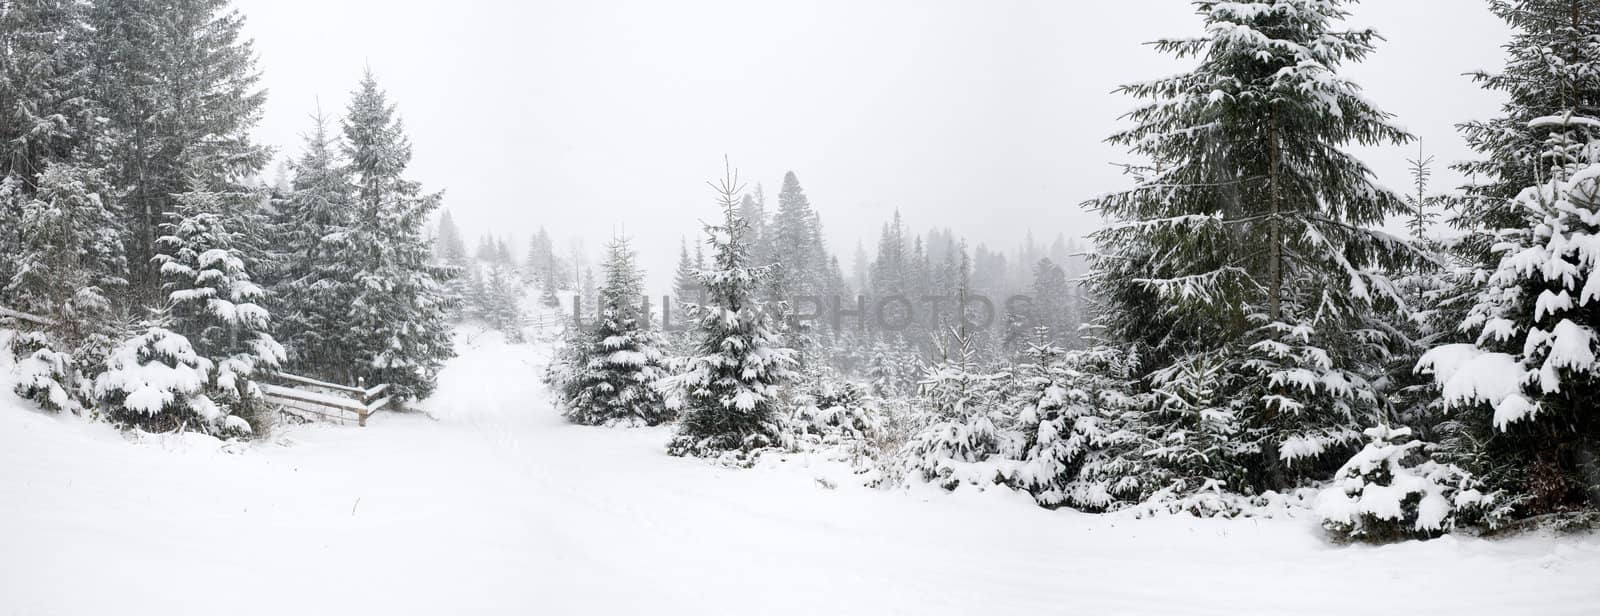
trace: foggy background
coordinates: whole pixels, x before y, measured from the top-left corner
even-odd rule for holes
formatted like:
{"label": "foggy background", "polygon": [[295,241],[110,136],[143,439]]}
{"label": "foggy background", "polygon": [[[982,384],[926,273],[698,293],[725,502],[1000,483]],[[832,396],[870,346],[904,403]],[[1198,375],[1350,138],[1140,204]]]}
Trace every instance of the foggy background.
{"label": "foggy background", "polygon": [[[846,272],[859,239],[872,251],[880,225],[899,207],[912,231],[948,226],[971,241],[1011,252],[1028,228],[1044,243],[1060,232],[1078,238],[1094,230],[1099,218],[1078,206],[1083,199],[1128,185],[1112,162],[1129,160],[1121,150],[1102,143],[1136,101],[1111,92],[1118,84],[1161,77],[1188,68],[1140,44],[1158,38],[1200,36],[1200,20],[1184,0],[1143,0],[1116,2],[828,1],[798,3],[620,0],[569,2],[370,0],[238,0],[256,45],[269,98],[258,139],[278,147],[278,160],[296,155],[317,105],[337,117],[367,64],[398,106],[416,151],[409,176],[441,191],[470,249],[483,232],[511,237],[519,259],[528,236],[543,224],[565,250],[568,237],[582,236],[591,255],[616,231],[633,236],[653,290],[665,289],[681,238],[700,239],[694,220],[718,214],[705,181],[720,174],[725,153],[751,185],[763,183],[772,209],[784,171],[796,171]],[[1452,124],[1491,115],[1501,101],[1458,74],[1499,64],[1507,31],[1482,5],[1458,0],[1371,0],[1355,7],[1349,26],[1373,26],[1388,38],[1370,60],[1344,71],[1438,158],[1433,189],[1440,192],[1460,183],[1443,165],[1470,156]],[[1356,151],[1393,190],[1407,190],[1406,158],[1416,155],[1414,145]]]}

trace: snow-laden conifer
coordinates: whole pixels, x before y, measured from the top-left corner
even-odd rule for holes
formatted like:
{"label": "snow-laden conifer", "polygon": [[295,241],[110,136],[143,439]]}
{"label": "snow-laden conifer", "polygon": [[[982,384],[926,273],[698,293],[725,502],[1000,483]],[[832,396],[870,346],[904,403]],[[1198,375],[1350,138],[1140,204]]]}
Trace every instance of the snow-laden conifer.
{"label": "snow-laden conifer", "polygon": [[1325,528],[1343,538],[1376,541],[1435,537],[1458,526],[1481,522],[1485,515],[1495,515],[1495,495],[1482,492],[1480,483],[1460,468],[1428,459],[1425,453],[1426,444],[1413,438],[1409,428],[1381,425],[1365,430],[1369,443],[1339,469],[1331,485],[1318,495],[1314,506]]}
{"label": "snow-laden conifer", "polygon": [[[17,232],[21,233],[16,252],[6,255],[13,259],[13,275],[3,287],[12,308],[49,319],[49,324],[24,323],[39,330],[17,336],[10,351],[18,357],[20,374],[17,392],[49,409],[78,411],[88,402],[87,387],[103,356],[113,343],[117,332],[115,293],[123,288],[126,263],[116,229],[115,211],[103,196],[106,188],[98,171],[73,163],[54,163],[41,174],[31,197],[23,202]],[[21,186],[8,177],[0,193]]]}
{"label": "snow-laden conifer", "polygon": [[925,367],[917,401],[926,422],[899,452],[906,474],[951,489],[967,484],[982,486],[1009,482],[1025,446],[1025,439],[1017,429],[1016,417],[1008,412],[1005,403],[1012,380],[1009,373],[986,368],[977,359],[968,337],[956,329],[944,338],[939,362]]}
{"label": "snow-laden conifer", "polygon": [[[1148,101],[1126,115],[1134,126],[1110,138],[1143,160],[1132,168],[1137,185],[1089,202],[1113,220],[1094,236],[1099,249],[1090,281],[1102,304],[1099,323],[1108,339],[1140,346],[1147,374],[1188,375],[1216,370],[1219,377],[1194,400],[1211,417],[1229,417],[1237,436],[1217,436],[1233,450],[1216,480],[1250,491],[1281,488],[1331,470],[1359,440],[1352,419],[1376,417],[1381,408],[1368,377],[1378,372],[1386,348],[1373,340],[1389,310],[1404,303],[1384,272],[1417,257],[1407,241],[1373,228],[1405,209],[1399,197],[1375,184],[1370,170],[1342,147],[1399,142],[1409,137],[1339,72],[1343,65],[1366,58],[1379,36],[1371,30],[1337,28],[1351,2],[1337,0],[1193,2],[1206,25],[1202,36],[1156,41],[1157,50],[1198,61],[1193,71],[1123,87],[1121,91]],[[1146,379],[1157,399],[1184,400],[1193,392],[1165,390],[1158,379]]]}
{"label": "snow-laden conifer", "polygon": [[251,430],[250,424],[207,395],[215,365],[194,350],[186,338],[169,330],[153,325],[115,347],[106,359],[106,371],[96,378],[94,392],[103,411],[114,421],[150,431],[168,431],[182,428],[222,435],[248,434]]}
{"label": "snow-laden conifer", "polygon": [[1033,494],[1038,504],[1048,507],[1069,506],[1084,510],[1104,510],[1139,497],[1140,483],[1124,480],[1128,470],[1119,467],[1121,455],[1141,444],[1140,435],[1127,425],[1135,403],[1128,393],[1127,375],[1130,357],[1106,347],[1067,352],[1049,341],[1049,332],[1039,331],[1017,368],[1017,390],[1014,401],[1017,429],[1023,439],[1021,460],[1012,482]]}
{"label": "snow-laden conifer", "polygon": [[[1473,342],[1442,345],[1423,355],[1418,369],[1433,375],[1453,416],[1446,445],[1492,481],[1528,498],[1530,511],[1543,511],[1587,501],[1595,488],[1594,478],[1583,470],[1583,453],[1600,443],[1600,420],[1593,411],[1593,399],[1600,391],[1594,385],[1600,378],[1600,320],[1596,311],[1600,299],[1600,163],[1600,120],[1577,116],[1561,116],[1535,121],[1555,123],[1568,129],[1551,135],[1549,179],[1520,193],[1513,205],[1531,226],[1499,230],[1494,250],[1501,258],[1460,328],[1477,336]],[[1574,134],[1584,135],[1585,148],[1572,149]]]}
{"label": "snow-laden conifer", "polygon": [[288,165],[293,174],[289,191],[275,201],[272,227],[282,265],[276,273],[269,298],[278,338],[286,346],[291,372],[341,382],[349,379],[351,368],[357,361],[347,328],[351,305],[359,290],[351,278],[354,264],[345,261],[352,235],[352,211],[353,189],[339,156],[337,139],[327,131],[327,121],[319,114],[314,117],[312,131],[305,135],[302,154]]}
{"label": "snow-laden conifer", "polygon": [[671,419],[672,415],[656,385],[667,375],[664,369],[663,341],[641,309],[642,274],[635,265],[633,249],[624,238],[611,242],[604,268],[606,281],[600,295],[597,319],[585,332],[569,342],[574,346],[564,358],[568,371],[559,389],[566,416],[575,422],[592,425],[631,424],[654,425]]}
{"label": "snow-laden conifer", "polygon": [[449,319],[452,304],[441,279],[447,275],[433,264],[424,227],[432,212],[440,205],[441,194],[424,194],[419,183],[403,177],[411,158],[411,144],[393,106],[368,71],[349,104],[342,125],[344,134],[343,147],[352,189],[352,225],[338,255],[349,271],[347,280],[356,286],[342,340],[350,351],[349,382],[389,383],[399,396],[421,398],[431,393],[442,362],[454,355]]}
{"label": "snow-laden conifer", "polygon": [[158,241],[160,269],[168,299],[166,327],[186,339],[193,351],[206,360],[208,393],[212,402],[225,406],[224,413],[253,410],[259,395],[254,381],[278,369],[285,358],[284,348],[271,337],[269,312],[261,303],[265,292],[252,281],[237,245],[238,234],[227,228],[223,211],[230,207],[248,207],[256,201],[257,195],[195,191],[177,195],[178,207]]}
{"label": "snow-laden conifer", "polygon": [[750,265],[747,222],[737,213],[742,186],[732,171],[715,185],[723,216],[720,224],[706,226],[707,244],[712,253],[710,261],[697,275],[706,292],[706,302],[696,310],[693,318],[698,341],[685,373],[672,377],[668,383],[681,410],[679,428],[668,448],[675,455],[712,455],[728,451],[747,451],[781,444],[783,432],[779,410],[781,389],[793,378],[794,351],[783,347],[778,335],[773,331],[757,294],[767,275],[767,268]]}
{"label": "snow-laden conifer", "polygon": [[158,3],[139,0],[105,0],[92,3],[90,22],[94,35],[92,75],[105,130],[93,153],[123,197],[124,233],[134,282],[150,301],[158,297],[161,278],[154,260],[162,225],[177,207],[176,196],[195,186],[208,191],[237,192],[269,162],[270,149],[253,142],[251,133],[262,114],[266,93],[260,88],[255,53],[244,32],[245,18],[225,0],[176,0]]}
{"label": "snow-laden conifer", "polygon": [[1454,203],[1459,213],[1454,223],[1469,233],[1455,249],[1468,268],[1454,277],[1462,291],[1444,306],[1442,322],[1457,327],[1454,338],[1426,353],[1418,367],[1437,381],[1448,418],[1438,429],[1442,460],[1458,463],[1502,491],[1524,516],[1593,505],[1597,487],[1588,453],[1600,446],[1600,420],[1593,411],[1597,317],[1592,273],[1596,256],[1589,246],[1596,234],[1596,144],[1600,142],[1600,14],[1600,5],[1579,0],[1530,0],[1519,2],[1490,2],[1490,9],[1514,29],[1503,71],[1475,73],[1482,87],[1506,95],[1500,116],[1460,125],[1463,136],[1483,157],[1457,166],[1475,180]]}

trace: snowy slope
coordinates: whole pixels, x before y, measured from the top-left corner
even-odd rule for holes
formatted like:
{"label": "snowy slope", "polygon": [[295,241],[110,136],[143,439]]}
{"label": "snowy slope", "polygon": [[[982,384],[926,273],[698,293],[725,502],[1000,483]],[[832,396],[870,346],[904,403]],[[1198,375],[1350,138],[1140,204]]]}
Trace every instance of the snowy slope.
{"label": "snowy slope", "polygon": [[1147,520],[1040,510],[1022,495],[821,488],[803,463],[738,471],[664,455],[665,429],[602,429],[567,425],[553,411],[537,379],[549,348],[506,344],[494,333],[462,332],[461,350],[426,409],[433,415],[378,415],[368,428],[305,426],[232,454],[205,438],[157,438],[133,445],[107,427],[28,411],[12,397],[0,398],[0,614],[357,613],[976,614],[1094,613],[1099,614],[1593,614],[1600,594],[1600,538],[1445,539],[1380,547],[1327,545],[1309,520],[1197,520],[1180,516]]}

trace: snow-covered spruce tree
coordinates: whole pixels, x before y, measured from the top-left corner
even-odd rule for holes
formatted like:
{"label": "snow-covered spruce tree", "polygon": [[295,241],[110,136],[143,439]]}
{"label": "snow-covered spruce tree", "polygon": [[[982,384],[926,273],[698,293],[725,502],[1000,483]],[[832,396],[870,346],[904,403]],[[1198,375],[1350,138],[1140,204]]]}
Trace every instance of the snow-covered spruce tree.
{"label": "snow-covered spruce tree", "polygon": [[1315,506],[1325,528],[1340,538],[1379,542],[1415,538],[1432,538],[1458,526],[1478,523],[1487,515],[1493,515],[1496,495],[1484,493],[1476,480],[1460,468],[1428,459],[1425,453],[1426,444],[1413,438],[1409,428],[1380,425],[1364,431],[1371,441],[1339,470],[1332,484],[1318,495]]}
{"label": "snow-covered spruce tree", "polygon": [[672,455],[712,456],[731,451],[744,452],[780,445],[783,434],[778,407],[781,388],[793,378],[794,351],[784,348],[769,323],[757,294],[767,275],[767,268],[750,265],[747,222],[738,215],[739,196],[742,188],[732,170],[714,186],[723,212],[722,224],[706,226],[712,260],[696,274],[706,291],[706,303],[695,310],[693,319],[698,338],[694,356],[688,360],[688,370],[665,381],[680,414],[680,427],[667,448]]}
{"label": "snow-covered spruce tree", "polygon": [[[441,214],[432,246],[435,260],[446,277],[446,284],[452,304],[462,312],[468,291],[469,269],[472,265],[469,261],[460,231],[448,210]],[[531,267],[524,268],[527,278],[531,279],[537,270]]]}
{"label": "snow-covered spruce tree", "polygon": [[1139,434],[1124,427],[1135,404],[1127,392],[1128,357],[1110,347],[1068,352],[1051,342],[1048,330],[1036,332],[1023,361],[1016,367],[1018,392],[1015,397],[1017,430],[1023,437],[1021,464],[1015,471],[1013,484],[1032,493],[1039,504],[1046,507],[1069,506],[1083,510],[1100,511],[1142,495],[1137,484],[1127,479],[1128,469],[1119,468],[1121,451],[1139,445]]}
{"label": "snow-covered spruce tree", "polygon": [[795,174],[791,171],[785,174],[778,198],[778,208],[771,222],[773,262],[777,267],[773,270],[770,282],[775,297],[789,302],[800,296],[813,295],[821,291],[822,256],[817,250],[820,231],[818,218]]}
{"label": "snow-covered spruce tree", "polygon": [[674,299],[679,306],[699,304],[703,292],[696,274],[698,268],[696,261],[692,260],[686,244],[680,246],[680,256],[674,276],[673,289]]}
{"label": "snow-covered spruce tree", "polygon": [[478,315],[491,327],[505,334],[510,342],[522,342],[522,332],[520,299],[522,292],[520,281],[514,272],[503,264],[496,263],[485,266],[488,272],[482,283],[482,293],[478,300]]}
{"label": "snow-covered spruce tree", "polygon": [[445,210],[441,215],[434,247],[437,258],[447,264],[460,267],[465,266],[467,259],[466,250],[458,228],[448,210]]}
{"label": "snow-covered spruce tree", "polygon": [[560,306],[560,300],[555,283],[550,281],[550,277],[546,277],[544,282],[541,285],[540,303],[545,306],[551,308],[555,308]]}
{"label": "snow-covered spruce tree", "polygon": [[892,341],[877,341],[870,350],[866,368],[867,389],[873,396],[889,398],[902,397],[915,391],[920,374],[917,374],[917,354],[908,349],[905,342],[899,339]]}
{"label": "snow-covered spruce tree", "polygon": [[1454,168],[1476,181],[1464,188],[1465,196],[1453,199],[1457,225],[1475,233],[1460,248],[1480,270],[1494,271],[1499,261],[1494,233],[1501,229],[1530,227],[1529,215],[1513,203],[1523,190],[1546,181],[1549,161],[1543,159],[1547,138],[1554,132],[1568,133],[1561,125],[1534,121],[1569,114],[1582,117],[1600,117],[1600,35],[1600,6],[1585,0],[1490,0],[1489,9],[1513,28],[1512,39],[1506,46],[1506,67],[1500,72],[1478,71],[1472,76],[1483,88],[1506,95],[1501,115],[1488,121],[1470,121],[1457,126],[1468,143],[1484,157],[1458,164]]}
{"label": "snow-covered spruce tree", "polygon": [[151,306],[160,304],[160,277],[154,259],[160,227],[177,206],[174,196],[195,187],[216,192],[244,192],[246,180],[258,174],[270,158],[270,149],[251,142],[250,133],[261,116],[266,91],[259,89],[254,50],[243,34],[244,17],[225,0],[96,0],[89,11],[93,34],[93,77],[105,133],[97,140],[93,160],[107,169],[110,182],[119,188],[125,220],[123,227],[135,288]]}
{"label": "snow-covered spruce tree", "polygon": [[[1032,306],[1033,313],[1030,320],[1035,328],[1041,327],[1046,328],[1045,334],[1053,341],[1059,344],[1073,336],[1068,319],[1070,315],[1069,307],[1071,292],[1063,269],[1047,258],[1039,261],[1034,267],[1034,276],[1032,290]],[[1034,335],[1040,333],[1036,328]]]}
{"label": "snow-covered spruce tree", "polygon": [[877,408],[882,402],[874,398],[862,387],[825,365],[808,365],[799,381],[799,392],[794,401],[793,427],[801,440],[808,441],[813,447],[847,444],[856,447],[858,453],[866,440],[876,435],[882,428],[882,417]]}
{"label": "snow-covered spruce tree", "polygon": [[9,256],[14,259],[15,271],[4,287],[13,308],[56,320],[56,335],[74,345],[100,331],[111,304],[111,293],[122,284],[126,263],[116,231],[115,208],[102,196],[107,190],[100,173],[93,168],[71,163],[57,163],[49,165],[39,177],[36,191],[23,203],[17,230],[21,232],[21,242]]}
{"label": "snow-covered spruce tree", "polygon": [[673,418],[656,384],[667,375],[663,367],[663,342],[641,310],[642,274],[635,265],[633,250],[626,240],[619,238],[611,243],[604,269],[606,280],[600,295],[597,319],[584,336],[576,340],[570,361],[572,373],[560,390],[566,417],[577,423],[592,425],[635,424],[657,425]]}
{"label": "snow-covered spruce tree", "polygon": [[89,77],[90,35],[83,2],[76,0],[29,0],[9,3],[0,12],[0,305],[15,305],[16,297],[2,289],[16,273],[13,259],[28,236],[21,229],[24,205],[32,200],[39,186],[39,177],[50,165],[81,160],[83,146],[93,134],[94,105]]}
{"label": "snow-covered spruce tree", "polygon": [[327,130],[327,122],[319,113],[314,119],[313,131],[306,135],[301,156],[289,165],[293,175],[289,191],[274,203],[275,215],[270,223],[281,263],[267,297],[277,334],[288,355],[287,369],[300,374],[342,381],[355,359],[348,344],[347,318],[358,290],[352,280],[353,268],[344,258],[351,235],[351,206],[354,193],[347,174],[338,159],[337,144]]}
{"label": "snow-covered spruce tree", "polygon": [[[1600,395],[1600,271],[1600,163],[1600,119],[1575,116],[1560,116],[1535,122],[1556,122],[1568,130],[1551,133],[1550,179],[1523,191],[1514,202],[1533,223],[1529,229],[1501,229],[1496,248],[1502,258],[1461,327],[1477,334],[1476,342],[1442,345],[1424,355],[1418,369],[1434,375],[1453,417],[1443,429],[1449,453],[1496,486],[1523,498],[1524,513],[1543,513],[1600,502],[1600,482],[1588,466],[1593,452],[1600,447],[1600,419],[1594,416],[1594,398]],[[1572,150],[1573,133],[1589,133],[1582,150]]]}
{"label": "snow-covered spruce tree", "polygon": [[1139,418],[1133,426],[1144,438],[1144,445],[1135,452],[1151,463],[1145,467],[1130,459],[1127,464],[1140,471],[1135,479],[1146,494],[1158,494],[1182,507],[1198,507],[1195,513],[1220,514],[1223,510],[1210,507],[1204,498],[1187,503],[1182,502],[1185,495],[1249,492],[1251,464],[1258,449],[1261,429],[1248,429],[1244,415],[1249,409],[1250,398],[1238,393],[1244,386],[1240,383],[1264,378],[1241,371],[1220,352],[1190,354],[1146,376],[1150,389],[1137,399]]}
{"label": "snow-covered spruce tree", "polygon": [[1580,0],[1530,0],[1521,2],[1493,1],[1489,8],[1514,28],[1504,71],[1475,75],[1484,88],[1504,93],[1507,99],[1498,118],[1460,125],[1461,132],[1483,158],[1457,167],[1480,182],[1466,187],[1454,223],[1470,233],[1456,248],[1469,269],[1457,278],[1466,291],[1445,307],[1444,322],[1460,325],[1457,340],[1428,352],[1418,368],[1431,372],[1442,388],[1449,419],[1439,427],[1440,457],[1477,474],[1516,505],[1518,515],[1534,515],[1600,503],[1600,485],[1592,471],[1592,454],[1600,444],[1600,423],[1591,409],[1596,392],[1593,333],[1600,326],[1591,279],[1595,256],[1586,245],[1595,236],[1594,152],[1600,133],[1600,5]]}
{"label": "snow-covered spruce tree", "polygon": [[552,359],[541,378],[551,392],[565,392],[578,373],[587,366],[587,358],[589,338],[587,329],[573,324],[564,329]]}
{"label": "snow-covered spruce tree", "polygon": [[250,424],[240,416],[231,414],[207,395],[214,367],[210,361],[195,351],[185,337],[155,325],[147,325],[141,333],[121,343],[107,356],[105,372],[96,378],[94,388],[101,409],[112,421],[154,432],[190,429],[220,436],[238,436],[251,433]]}
{"label": "snow-covered spruce tree", "polygon": [[1392,321],[1398,340],[1394,353],[1386,365],[1383,394],[1389,405],[1389,422],[1409,427],[1421,437],[1433,436],[1433,427],[1441,420],[1443,407],[1430,377],[1414,370],[1422,353],[1450,337],[1460,320],[1451,323],[1445,305],[1453,297],[1459,297],[1468,286],[1457,279],[1462,275],[1440,241],[1429,237],[1439,218],[1443,196],[1430,193],[1433,157],[1424,155],[1419,151],[1417,158],[1409,159],[1414,191],[1406,196],[1407,205],[1406,226],[1415,245],[1429,254],[1430,258],[1418,261],[1396,278],[1395,283],[1408,303],[1405,317]]}
{"label": "snow-covered spruce tree", "polygon": [[1015,418],[1006,412],[1005,402],[1012,379],[1010,373],[987,369],[978,362],[968,336],[958,329],[954,329],[942,340],[940,361],[925,368],[917,402],[925,413],[927,424],[912,437],[899,454],[907,474],[952,490],[962,485],[985,485],[1009,483],[1023,452],[1025,439],[1017,429]]}
{"label": "snow-covered spruce tree", "polygon": [[1409,137],[1361,95],[1358,86],[1337,75],[1340,65],[1366,57],[1378,36],[1371,30],[1336,30],[1350,3],[1342,0],[1264,0],[1237,2],[1194,1],[1207,26],[1203,37],[1157,41],[1156,49],[1184,58],[1198,58],[1198,67],[1176,76],[1124,86],[1121,91],[1150,101],[1126,115],[1135,126],[1109,138],[1146,161],[1133,167],[1137,186],[1089,202],[1113,221],[1093,237],[1098,247],[1091,283],[1102,304],[1098,325],[1115,343],[1141,346],[1148,391],[1158,398],[1183,398],[1149,375],[1186,371],[1185,364],[1218,364],[1219,390],[1207,392],[1207,408],[1227,409],[1240,428],[1218,468],[1246,470],[1246,477],[1212,477],[1250,491],[1280,488],[1329,472],[1360,439],[1356,428],[1380,413],[1380,402],[1367,380],[1383,357],[1381,315],[1402,300],[1382,271],[1400,265],[1413,254],[1406,241],[1370,228],[1405,208],[1399,197],[1375,185],[1367,168],[1340,148],[1346,145],[1400,142]]}
{"label": "snow-covered spruce tree", "polygon": [[338,256],[349,269],[356,291],[340,343],[345,344],[352,362],[346,368],[345,382],[390,383],[398,395],[409,398],[425,398],[433,389],[441,363],[454,355],[449,319],[451,308],[448,293],[440,281],[446,274],[431,262],[431,250],[423,231],[430,214],[440,205],[440,194],[423,194],[419,183],[402,177],[411,159],[411,145],[393,108],[368,70],[353,97],[343,122],[344,152],[353,193],[351,226]]}
{"label": "snow-covered spruce tree", "polygon": [[86,148],[97,133],[95,94],[90,77],[92,32],[87,21],[87,4],[78,0],[25,0],[0,6],[0,306],[43,317],[53,324],[25,321],[7,350],[18,358],[16,392],[48,409],[77,412],[90,400],[88,372],[92,375],[114,338],[114,307],[127,270],[114,219],[118,211],[99,169],[85,160]]}
{"label": "snow-covered spruce tree", "polygon": [[258,303],[264,293],[250,278],[237,244],[240,235],[227,228],[225,209],[232,207],[253,207],[259,196],[251,193],[222,194],[203,191],[193,191],[177,195],[178,208],[164,228],[164,235],[158,239],[158,261],[169,299],[167,327],[187,340],[196,354],[207,360],[207,395],[222,413],[252,417],[260,408],[255,380],[278,369],[285,358],[284,349],[269,335],[269,312]]}
{"label": "snow-covered spruce tree", "polygon": [[88,381],[82,374],[83,366],[96,367],[111,346],[116,332],[112,294],[124,284],[123,276],[126,266],[116,228],[115,212],[101,196],[105,189],[96,170],[72,163],[54,163],[39,176],[37,192],[23,204],[18,228],[22,240],[15,257],[15,273],[3,288],[14,300],[13,308],[51,319],[51,326],[17,337],[11,350],[19,359],[18,393],[50,409],[78,411],[88,399]]}

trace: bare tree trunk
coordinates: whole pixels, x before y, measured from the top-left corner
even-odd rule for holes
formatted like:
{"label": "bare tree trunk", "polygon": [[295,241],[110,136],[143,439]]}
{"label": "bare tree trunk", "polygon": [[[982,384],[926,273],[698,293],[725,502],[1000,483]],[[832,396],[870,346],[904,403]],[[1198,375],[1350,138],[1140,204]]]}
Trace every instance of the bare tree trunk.
{"label": "bare tree trunk", "polygon": [[1270,220],[1269,307],[1270,317],[1275,321],[1281,318],[1281,304],[1283,280],[1282,262],[1283,258],[1283,235],[1281,215],[1281,198],[1279,172],[1281,158],[1279,136],[1279,125],[1277,121],[1275,108],[1269,108],[1270,135],[1269,140],[1269,180],[1271,215]]}

